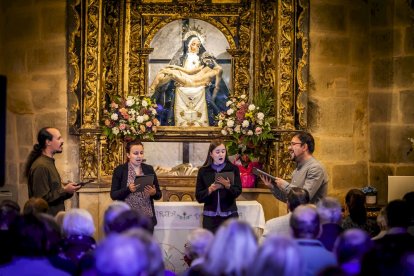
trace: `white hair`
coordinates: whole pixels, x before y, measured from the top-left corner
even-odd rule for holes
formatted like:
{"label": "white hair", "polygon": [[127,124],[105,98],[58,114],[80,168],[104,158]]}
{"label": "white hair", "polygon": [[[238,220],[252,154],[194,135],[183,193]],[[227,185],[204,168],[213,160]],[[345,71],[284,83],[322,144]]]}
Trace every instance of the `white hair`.
{"label": "white hair", "polygon": [[342,209],[341,205],[337,199],[332,197],[328,197],[321,199],[317,204],[317,211],[320,218],[321,224],[326,223],[337,223],[339,224],[342,218]]}
{"label": "white hair", "polygon": [[92,236],[95,231],[95,227],[93,219],[90,213],[86,209],[73,208],[66,212],[63,219],[63,223],[62,227],[63,233],[67,236],[75,235],[79,235]]}
{"label": "white hair", "polygon": [[111,232],[111,228],[110,226],[113,221],[123,212],[131,209],[131,207],[126,203],[122,201],[113,201],[108,207],[105,211],[104,216],[103,223],[103,227],[105,234],[107,234]]}

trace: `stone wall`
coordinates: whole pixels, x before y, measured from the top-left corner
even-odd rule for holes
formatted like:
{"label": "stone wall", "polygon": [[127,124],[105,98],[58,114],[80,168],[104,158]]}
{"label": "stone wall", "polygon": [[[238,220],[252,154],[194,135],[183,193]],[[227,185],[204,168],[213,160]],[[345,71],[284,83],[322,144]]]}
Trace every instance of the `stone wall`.
{"label": "stone wall", "polygon": [[6,75],[8,84],[7,97],[7,118],[6,181],[6,187],[2,188],[13,191],[13,198],[22,205],[27,199],[27,181],[23,175],[24,168],[27,157],[37,139],[37,132],[41,127],[52,126],[59,128],[65,140],[64,153],[56,156],[56,163],[63,181],[76,180],[78,173],[78,142],[76,137],[69,136],[67,128],[66,61],[65,21],[66,7],[66,1],[22,1],[6,0],[1,2],[1,64],[0,73]]}

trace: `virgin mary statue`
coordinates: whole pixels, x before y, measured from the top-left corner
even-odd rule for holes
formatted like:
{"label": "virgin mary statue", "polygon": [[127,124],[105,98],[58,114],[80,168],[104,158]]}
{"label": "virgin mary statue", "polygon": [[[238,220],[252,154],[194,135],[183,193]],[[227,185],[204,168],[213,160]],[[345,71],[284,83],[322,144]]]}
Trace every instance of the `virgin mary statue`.
{"label": "virgin mary statue", "polygon": [[[217,67],[215,69],[216,74],[209,74],[206,82],[197,86],[189,86],[187,82],[180,82],[175,78],[171,78],[168,82],[155,84],[155,80],[150,87],[150,93],[155,101],[158,105],[158,112],[161,125],[188,127],[199,127],[216,125],[215,116],[220,112],[226,110],[226,103],[229,92],[227,86],[221,76],[222,72],[221,68],[218,64],[214,62]],[[203,37],[198,33],[194,31],[189,31],[184,37],[182,46],[173,57],[167,67],[160,70],[159,74],[168,75],[171,68],[178,68],[184,74],[189,75],[198,73],[198,75],[208,71],[208,66],[213,67],[212,63],[203,62],[202,56],[207,54],[203,42]],[[207,55],[211,58],[211,53]]]}

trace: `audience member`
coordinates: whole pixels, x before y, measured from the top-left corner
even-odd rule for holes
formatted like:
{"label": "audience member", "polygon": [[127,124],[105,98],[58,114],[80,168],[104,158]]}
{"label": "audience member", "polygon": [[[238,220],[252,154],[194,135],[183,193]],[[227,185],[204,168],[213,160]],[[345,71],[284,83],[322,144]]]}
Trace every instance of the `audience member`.
{"label": "audience member", "polygon": [[147,249],[145,248],[145,244],[135,237],[127,236],[123,234],[111,234],[97,246],[95,253],[96,261],[96,271],[97,275],[107,276],[118,275],[149,275],[148,270],[150,260],[150,256],[148,256]]}
{"label": "audience member", "polygon": [[182,275],[188,275],[193,267],[197,268],[201,266],[201,264],[205,261],[205,257],[212,242],[214,238],[214,236],[211,231],[201,228],[197,228],[190,233],[187,238],[187,241],[185,245],[184,260],[190,268]]}
{"label": "audience member", "polygon": [[45,224],[36,215],[27,215],[25,216],[21,216],[10,226],[13,234],[13,243],[15,251],[15,258],[10,262],[0,267],[0,275],[37,275],[41,276],[48,275],[70,275],[70,274],[53,266],[46,257],[48,253],[49,245],[48,236]]}
{"label": "audience member", "polygon": [[264,231],[262,237],[263,240],[270,234],[277,234],[289,236],[292,236],[290,225],[290,221],[291,215],[294,210],[298,206],[304,204],[308,204],[310,200],[308,191],[302,188],[297,187],[293,187],[288,193],[287,198],[287,202],[288,214],[268,220],[265,225]]}
{"label": "audience member", "polygon": [[305,262],[305,275],[315,275],[323,269],[329,266],[336,265],[336,261],[333,253],[327,250],[319,240],[317,240],[320,230],[320,223],[318,214],[315,207],[311,205],[299,205],[294,211],[291,217],[290,224],[295,238],[299,246],[300,256]]}
{"label": "audience member", "polygon": [[113,230],[113,229],[116,225],[115,226],[114,221],[116,218],[118,216],[123,212],[131,209],[131,207],[126,203],[122,201],[113,201],[107,208],[105,211],[103,221],[103,227],[105,234],[105,235],[109,235]]}
{"label": "audience member", "polygon": [[410,222],[407,230],[408,230],[409,233],[414,236],[414,191],[406,193],[403,197],[403,200],[406,201],[407,205],[408,205],[408,209],[410,212]]}
{"label": "audience member", "polygon": [[352,189],[346,194],[345,201],[345,209],[346,215],[342,222],[342,227],[344,230],[354,228],[358,228],[364,230],[369,233],[371,237],[376,236],[379,232],[379,228],[375,220],[371,219],[367,217],[367,212],[365,206],[365,194],[361,190],[357,189]]}
{"label": "audience member", "polygon": [[219,228],[207,254],[205,261],[200,272],[193,270],[190,275],[230,275],[239,276],[246,275],[247,271],[254,263],[255,256],[257,251],[257,244],[256,237],[252,228],[245,222],[235,219],[231,219],[227,221]]}
{"label": "audience member", "polygon": [[147,275],[160,276],[171,276],[175,275],[173,272],[165,270],[164,262],[162,252],[159,244],[151,234],[148,230],[138,228],[134,228],[124,232],[125,236],[134,238],[144,245],[146,251],[146,255],[149,260],[148,266],[146,269]]}
{"label": "audience member", "polygon": [[44,200],[44,199],[36,197],[32,197],[24,204],[23,211],[23,215],[33,214],[42,213],[47,213],[49,209],[48,203]]}
{"label": "audience member", "polygon": [[375,248],[368,253],[364,259],[362,269],[362,275],[402,275],[402,262],[405,255],[414,253],[414,237],[407,232],[407,229],[410,222],[410,211],[405,200],[393,200],[387,204],[385,209],[388,228],[387,233],[382,238],[375,240]]}
{"label": "audience member", "polygon": [[252,265],[250,271],[245,275],[274,276],[272,275],[289,276],[300,276],[304,275],[304,260],[302,260],[297,243],[289,237],[270,234],[266,238],[260,247],[254,261],[254,265]]}
{"label": "audience member", "polygon": [[363,230],[356,228],[352,229],[349,229],[342,233],[338,238],[334,250],[340,267],[346,274],[350,276],[359,275],[361,268],[362,259],[365,253],[373,248],[373,243],[368,233]]}
{"label": "audience member", "polygon": [[66,212],[63,221],[62,231],[64,235],[64,238],[62,242],[60,256],[65,259],[70,260],[74,265],[78,266],[80,259],[86,254],[90,252],[95,249],[95,245],[96,243],[93,237],[95,230],[94,222],[92,216],[87,210],[83,209],[73,208]]}
{"label": "audience member", "polygon": [[331,197],[327,197],[320,200],[317,204],[317,211],[319,215],[321,226],[321,232],[318,239],[329,251],[332,251],[336,240],[339,235],[343,232],[343,228],[341,226],[342,212],[342,208],[340,204],[336,198]]}
{"label": "audience member", "polygon": [[0,265],[6,263],[10,262],[13,256],[13,248],[14,246],[12,240],[12,233],[10,229],[11,225],[13,224],[15,220],[19,218],[20,212],[20,207],[15,201],[9,200],[4,200],[0,202],[0,261]]}
{"label": "audience member", "polygon": [[382,207],[376,219],[378,227],[379,227],[380,231],[376,236],[372,238],[372,240],[376,240],[381,238],[387,233],[388,227],[386,219],[386,214],[385,207]]}
{"label": "audience member", "polygon": [[152,222],[151,221],[147,216],[143,215],[141,215],[138,211],[134,210],[131,209],[123,212],[116,217],[113,222],[112,231],[116,233],[122,233],[128,230],[135,228],[143,229],[143,230],[147,231],[152,234],[153,226]]}

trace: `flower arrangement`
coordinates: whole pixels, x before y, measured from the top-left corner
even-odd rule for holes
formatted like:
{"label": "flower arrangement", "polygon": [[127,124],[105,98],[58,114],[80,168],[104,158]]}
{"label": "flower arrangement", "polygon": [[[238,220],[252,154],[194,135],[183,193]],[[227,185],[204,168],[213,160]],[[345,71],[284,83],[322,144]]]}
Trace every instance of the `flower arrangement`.
{"label": "flower arrangement", "polygon": [[133,96],[129,96],[125,99],[117,98],[110,103],[109,110],[104,110],[104,118],[103,133],[111,140],[115,138],[119,138],[125,141],[132,140],[138,138],[143,138],[153,140],[153,136],[157,131],[157,127],[161,124],[156,117],[157,113],[156,109],[157,105],[151,101],[151,99],[147,97]]}
{"label": "flower arrangement", "polygon": [[238,97],[231,97],[226,103],[227,111],[221,113],[217,116],[218,126],[222,128],[221,134],[225,136],[230,136],[231,138],[227,144],[227,147],[230,155],[239,154],[248,154],[251,160],[258,157],[260,161],[263,161],[266,156],[266,148],[258,146],[265,140],[274,138],[274,137],[271,131],[271,124],[275,119],[270,115],[272,108],[270,108],[273,102],[273,97],[267,93],[262,93],[256,98],[256,102],[249,103],[245,94]]}
{"label": "flower arrangement", "polygon": [[377,193],[377,189],[376,188],[369,185],[367,186],[366,186],[362,188],[361,189],[362,192],[367,195],[368,194],[375,194]]}

